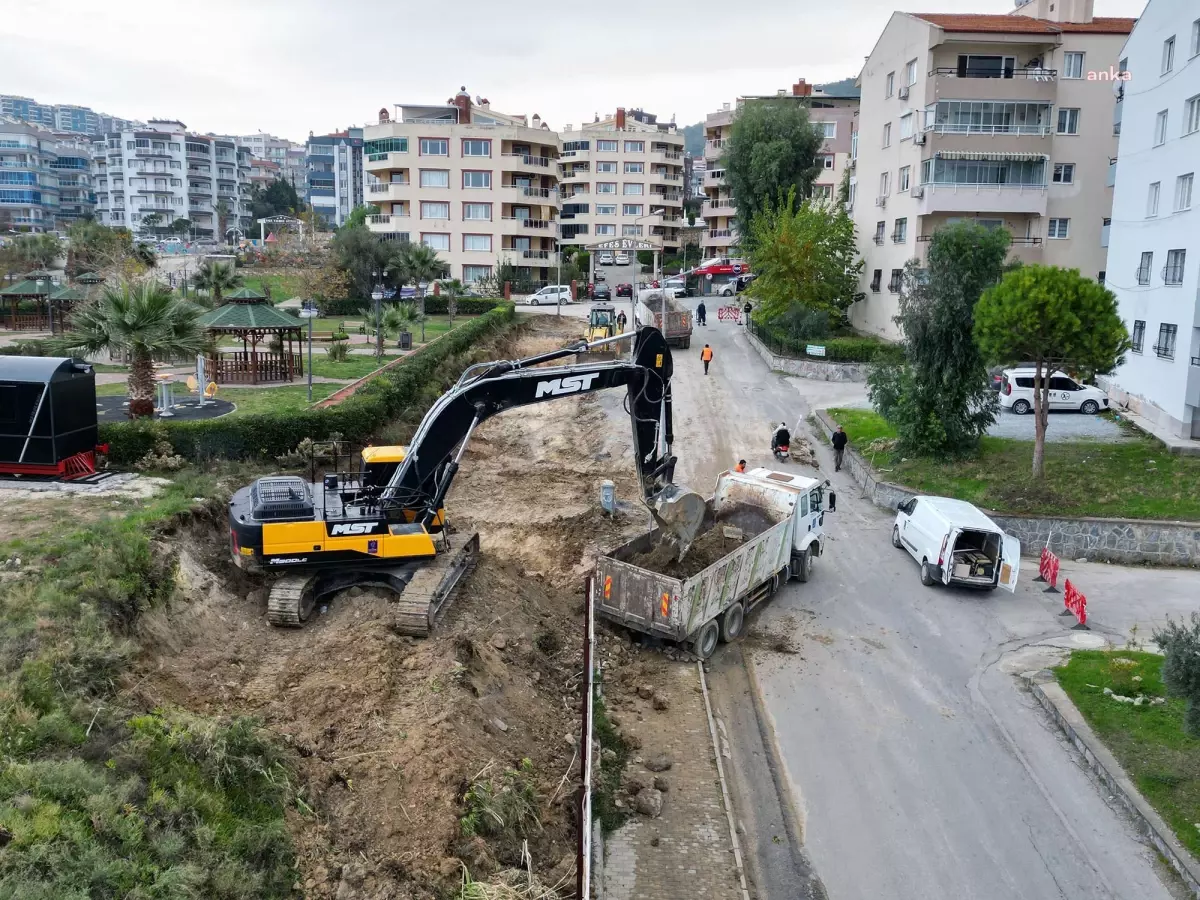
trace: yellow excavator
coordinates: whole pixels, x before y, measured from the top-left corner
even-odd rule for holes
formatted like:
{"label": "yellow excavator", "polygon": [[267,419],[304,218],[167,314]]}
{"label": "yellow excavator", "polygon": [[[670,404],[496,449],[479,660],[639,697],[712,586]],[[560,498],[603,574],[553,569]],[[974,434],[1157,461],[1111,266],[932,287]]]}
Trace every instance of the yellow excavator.
{"label": "yellow excavator", "polygon": [[[409,446],[364,448],[357,472],[327,472],[321,479],[292,476],[267,476],[236,492],[229,504],[230,547],[235,564],[250,571],[279,573],[270,590],[267,617],[274,626],[300,627],[309,617],[317,602],[356,585],[379,585],[398,593],[393,628],[408,635],[427,636],[479,554],[479,534],[457,535],[449,528],[443,503],[474,430],[485,420],[510,408],[624,386],[633,429],[635,461],[645,503],[681,555],[693,541],[704,517],[704,499],[673,483],[671,395],[672,359],[668,344],[659,330],[647,326],[635,334],[608,337],[597,342],[580,341],[560,349],[518,360],[481,363],[466,369],[454,387],[441,396],[424,416]],[[633,359],[552,366],[546,364],[629,338],[634,340]],[[531,488],[529,503],[547,501]]]}

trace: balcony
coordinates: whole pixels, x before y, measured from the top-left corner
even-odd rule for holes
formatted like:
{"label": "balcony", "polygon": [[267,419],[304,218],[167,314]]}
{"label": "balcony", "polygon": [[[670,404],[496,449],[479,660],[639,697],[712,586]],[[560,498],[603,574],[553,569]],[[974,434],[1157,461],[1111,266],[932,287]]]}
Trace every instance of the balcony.
{"label": "balcony", "polygon": [[503,216],[502,221],[508,223],[513,223],[518,227],[523,229],[549,230],[554,224],[553,220],[547,219],[540,219],[521,217]]}
{"label": "balcony", "polygon": [[949,66],[933,68],[929,74],[925,96],[927,102],[937,99],[980,100],[1040,100],[1053,103],[1056,98],[1058,76],[1057,69],[1029,68],[1003,70],[1004,77],[994,77],[1002,70],[971,70]]}
{"label": "balcony", "polygon": [[537,250],[528,249],[520,251],[524,260],[548,260],[551,255],[551,251],[545,250]]}
{"label": "balcony", "polygon": [[702,205],[702,209],[701,213],[703,217],[715,216],[720,217],[727,217],[736,215],[736,208],[733,206],[731,198],[722,198],[715,201],[705,201]]}
{"label": "balcony", "polygon": [[579,178],[590,177],[590,167],[576,167],[578,168],[568,169],[564,168],[560,175],[560,179],[565,181]]}
{"label": "balcony", "polygon": [[921,186],[918,215],[930,215],[940,213],[1003,213],[1017,215],[1045,216],[1047,208],[1047,189],[1045,185],[971,184],[939,184],[932,183]]}
{"label": "balcony", "polygon": [[671,161],[681,161],[684,155],[680,152],[663,148],[656,148],[651,151],[654,157]]}
{"label": "balcony", "polygon": [[1102,248],[1107,248],[1109,245],[1111,225],[1111,219],[1105,219],[1102,228],[1100,244]]}
{"label": "balcony", "polygon": [[1191,357],[1186,384],[1185,393],[1185,401],[1188,405],[1195,406],[1200,406],[1200,357]]}
{"label": "balcony", "polygon": [[711,239],[730,239],[733,233],[732,229],[710,229],[707,236]]}
{"label": "balcony", "polygon": [[392,219],[392,214],[373,214],[367,216],[368,223],[372,225],[386,225],[390,223]]}
{"label": "balcony", "polygon": [[1106,186],[1111,187],[1115,186],[1117,170],[1117,158],[1110,158],[1107,174]]}
{"label": "balcony", "polygon": [[515,161],[514,163],[505,164],[506,168],[513,166],[540,169],[548,168],[553,163],[558,162],[553,158],[520,153],[503,153],[502,158]]}
{"label": "balcony", "polygon": [[364,158],[364,168],[370,172],[377,172],[400,168],[408,169],[411,164],[409,154],[396,151],[390,151],[385,153],[371,154]]}
{"label": "balcony", "polygon": [[379,194],[383,194],[387,193],[389,187],[389,183],[383,183],[379,184],[371,184],[367,186],[367,193],[372,195]]}
{"label": "balcony", "polygon": [[709,140],[705,142],[705,150],[704,155],[705,159],[718,159],[723,154],[726,140],[722,139],[716,140]]}

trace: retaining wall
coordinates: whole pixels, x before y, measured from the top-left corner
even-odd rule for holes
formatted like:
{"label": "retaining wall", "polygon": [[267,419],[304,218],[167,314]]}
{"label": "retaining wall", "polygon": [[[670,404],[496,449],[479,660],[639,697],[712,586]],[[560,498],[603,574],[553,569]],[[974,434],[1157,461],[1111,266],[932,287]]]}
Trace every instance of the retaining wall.
{"label": "retaining wall", "polygon": [[844,382],[866,382],[868,365],[864,363],[829,362],[812,359],[801,359],[775,354],[752,333],[747,332],[751,345],[773,371],[779,371],[795,376],[817,380]]}
{"label": "retaining wall", "polygon": [[[1048,541],[1051,550],[1061,557],[1124,564],[1141,564],[1200,568],[1200,523],[1146,520],[1025,516],[987,511],[988,516],[1021,542],[1023,555],[1036,557]],[[921,493],[905,486],[880,480],[866,460],[852,448],[847,448],[843,465],[864,489],[864,496],[878,506],[893,509],[906,500]],[[821,425],[830,433],[835,427],[833,421],[823,409],[814,413]]]}

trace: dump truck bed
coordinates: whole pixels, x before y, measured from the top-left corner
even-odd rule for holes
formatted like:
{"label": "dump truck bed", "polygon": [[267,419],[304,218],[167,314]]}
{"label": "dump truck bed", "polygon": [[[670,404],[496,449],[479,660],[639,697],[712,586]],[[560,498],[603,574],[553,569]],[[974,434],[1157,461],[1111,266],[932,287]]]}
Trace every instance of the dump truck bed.
{"label": "dump truck bed", "polygon": [[687,350],[690,346],[690,339],[693,330],[692,313],[681,305],[676,298],[668,296],[666,302],[666,320],[664,325],[662,310],[661,288],[650,291],[643,291],[638,303],[638,317],[642,324],[650,324],[661,330],[671,346],[676,346]]}

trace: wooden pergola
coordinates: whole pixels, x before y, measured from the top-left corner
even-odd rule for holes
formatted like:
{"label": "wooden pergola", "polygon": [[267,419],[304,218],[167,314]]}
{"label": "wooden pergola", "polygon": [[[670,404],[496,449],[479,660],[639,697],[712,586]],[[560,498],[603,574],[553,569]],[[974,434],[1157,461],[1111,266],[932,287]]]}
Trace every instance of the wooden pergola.
{"label": "wooden pergola", "polygon": [[[301,342],[301,323],[299,319],[268,304],[265,295],[247,288],[242,288],[225,297],[229,302],[201,316],[200,323],[214,338],[229,336],[242,339],[242,351],[215,351],[206,361],[206,375],[219,384],[253,384],[289,382],[303,375],[303,356],[299,349]],[[277,336],[282,344],[286,337],[287,346],[280,353],[261,345]]]}
{"label": "wooden pergola", "polygon": [[[4,312],[2,321],[5,328],[18,331],[50,331],[50,321],[49,298],[55,289],[47,281],[26,279],[0,290],[0,299],[8,301],[8,307]],[[30,311],[31,300],[34,308]],[[56,316],[54,324],[58,325]]]}

